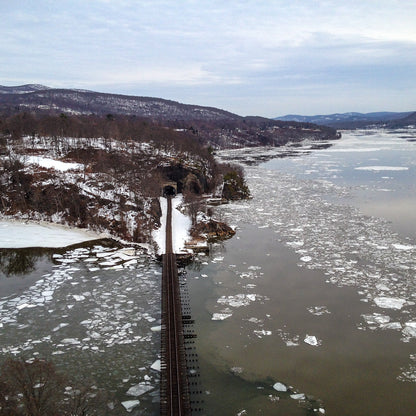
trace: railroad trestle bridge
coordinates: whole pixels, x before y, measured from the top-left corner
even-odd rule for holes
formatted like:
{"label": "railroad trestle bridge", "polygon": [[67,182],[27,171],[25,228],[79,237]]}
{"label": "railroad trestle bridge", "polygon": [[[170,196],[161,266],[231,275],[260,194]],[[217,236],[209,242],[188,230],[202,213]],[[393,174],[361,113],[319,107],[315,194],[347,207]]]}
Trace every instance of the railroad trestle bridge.
{"label": "railroad trestle bridge", "polygon": [[166,242],[165,253],[162,258],[163,265],[162,280],[162,321],[161,344],[161,373],[160,412],[161,416],[188,416],[201,410],[201,401],[194,398],[200,394],[198,377],[199,373],[197,356],[192,339],[196,337],[192,330],[192,322],[186,283],[183,276],[179,276],[176,259],[176,255],[173,251],[172,242],[172,206],[171,195],[176,193],[165,192],[167,200]]}

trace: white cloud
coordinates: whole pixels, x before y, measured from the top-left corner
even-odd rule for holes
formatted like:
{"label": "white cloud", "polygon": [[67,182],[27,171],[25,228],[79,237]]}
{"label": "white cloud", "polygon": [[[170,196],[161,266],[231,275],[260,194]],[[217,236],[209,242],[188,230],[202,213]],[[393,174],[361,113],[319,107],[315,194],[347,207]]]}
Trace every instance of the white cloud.
{"label": "white cloud", "polygon": [[196,66],[175,67],[171,64],[163,68],[157,67],[138,67],[134,70],[130,69],[121,69],[114,72],[109,71],[97,72],[94,77],[96,83],[103,85],[124,82],[128,84],[136,84],[136,85],[153,83],[160,84],[169,84],[190,86],[195,85],[207,85],[214,84],[218,85],[229,84],[240,84],[242,81],[236,77],[230,76],[221,76],[204,70]]}
{"label": "white cloud", "polygon": [[[345,87],[349,92],[342,94],[352,110],[355,106],[354,95],[365,89],[369,93],[368,106],[375,104],[373,97],[395,96],[394,91],[407,92],[404,100],[395,99],[391,104],[402,111],[402,104],[416,101],[412,87],[416,65],[415,47],[416,39],[416,3],[412,0],[352,0],[346,3],[323,0],[279,0],[267,1],[179,0],[175,2],[167,0],[121,0],[116,2],[104,0],[77,0],[61,3],[50,0],[34,3],[28,0],[0,3],[2,17],[0,53],[8,58],[1,63],[2,82],[32,82],[88,88],[116,86],[125,93],[138,94],[145,90],[151,95],[170,93],[170,98],[215,105],[238,112],[273,115],[259,107],[261,94],[264,103],[275,103],[277,113],[284,113],[284,106],[298,102],[299,107],[306,105],[301,99],[322,108],[322,102],[332,100],[331,91],[342,92]],[[314,91],[314,95],[299,95],[299,91]],[[324,95],[325,99],[318,99],[318,94]],[[244,111],[251,105],[251,111]]]}

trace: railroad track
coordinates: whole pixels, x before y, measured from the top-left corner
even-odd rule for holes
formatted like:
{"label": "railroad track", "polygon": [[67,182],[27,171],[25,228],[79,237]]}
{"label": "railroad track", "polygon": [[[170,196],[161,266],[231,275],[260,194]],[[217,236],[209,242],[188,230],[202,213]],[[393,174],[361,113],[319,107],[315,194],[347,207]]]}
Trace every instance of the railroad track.
{"label": "railroad track", "polygon": [[168,207],[166,229],[166,252],[163,256],[162,289],[162,346],[161,389],[161,416],[186,416],[191,415],[191,409],[184,342],[181,302],[178,275],[176,260],[176,256],[173,252],[172,241],[172,206],[171,199],[168,195]]}

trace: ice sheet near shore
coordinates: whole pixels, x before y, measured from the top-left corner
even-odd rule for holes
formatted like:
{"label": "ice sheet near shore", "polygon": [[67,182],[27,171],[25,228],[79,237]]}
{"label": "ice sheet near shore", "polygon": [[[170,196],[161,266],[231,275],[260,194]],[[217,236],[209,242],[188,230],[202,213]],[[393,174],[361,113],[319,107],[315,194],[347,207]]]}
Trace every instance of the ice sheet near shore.
{"label": "ice sheet near shore", "polygon": [[40,247],[51,248],[64,247],[86,241],[98,239],[104,236],[86,230],[76,229],[54,224],[24,222],[0,220],[0,248],[17,248]]}

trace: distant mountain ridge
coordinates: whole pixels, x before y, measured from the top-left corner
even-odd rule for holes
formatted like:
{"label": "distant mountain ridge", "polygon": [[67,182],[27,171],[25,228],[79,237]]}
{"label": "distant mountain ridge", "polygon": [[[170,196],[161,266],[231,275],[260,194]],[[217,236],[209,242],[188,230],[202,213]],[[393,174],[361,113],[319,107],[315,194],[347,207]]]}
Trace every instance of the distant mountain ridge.
{"label": "distant mountain ridge", "polygon": [[365,127],[373,124],[388,123],[395,121],[404,120],[413,114],[412,112],[373,112],[369,113],[349,112],[347,113],[337,113],[325,115],[304,116],[302,115],[287,115],[274,118],[276,120],[302,122],[306,122],[338,128],[350,128]]}
{"label": "distant mountain ridge", "polygon": [[43,85],[37,84],[25,84],[27,85],[15,86],[1,86],[0,84],[0,94],[24,94],[37,91],[50,89],[50,88]]}
{"label": "distant mountain ridge", "polygon": [[[240,146],[273,146],[282,145],[289,142],[299,142],[305,140],[333,140],[339,138],[335,128],[308,123],[286,122],[258,116],[250,116],[244,117],[218,108],[180,103],[175,101],[158,98],[102,93],[87,90],[71,89],[56,89],[34,84],[12,87],[0,86],[0,115],[7,119],[17,117],[22,114],[27,114],[26,120],[48,116],[59,116],[63,115],[74,118],[96,117],[111,120],[117,119],[121,124],[124,117],[126,121],[137,119],[145,119],[153,123],[183,131],[190,131],[203,143],[222,148]],[[119,130],[125,128],[120,124]]]}
{"label": "distant mountain ridge", "polygon": [[75,114],[94,114],[98,115],[115,114],[131,115],[162,120],[205,120],[209,121],[228,120],[242,120],[241,116],[227,111],[211,107],[186,104],[160,98],[133,96],[117,94],[101,93],[87,90],[69,89],[57,89],[35,84],[28,84],[20,86],[10,87],[0,86],[0,110],[23,110],[43,112],[63,112]]}

